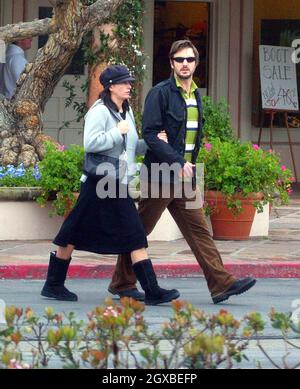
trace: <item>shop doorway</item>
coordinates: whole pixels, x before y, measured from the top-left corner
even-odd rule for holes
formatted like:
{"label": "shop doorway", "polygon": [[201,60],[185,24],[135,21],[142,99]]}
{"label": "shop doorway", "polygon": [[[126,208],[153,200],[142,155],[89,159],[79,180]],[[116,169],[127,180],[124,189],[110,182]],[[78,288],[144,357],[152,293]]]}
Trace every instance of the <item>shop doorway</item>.
{"label": "shop doorway", "polygon": [[209,28],[210,4],[206,2],[197,1],[155,0],[154,7],[154,44],[153,67],[153,85],[154,85],[170,76],[170,67],[168,58],[168,54],[172,43],[176,40],[188,38],[192,41],[199,51],[200,57],[200,62],[194,77],[197,84],[203,91],[201,92],[207,93],[209,74],[208,75],[209,63]]}

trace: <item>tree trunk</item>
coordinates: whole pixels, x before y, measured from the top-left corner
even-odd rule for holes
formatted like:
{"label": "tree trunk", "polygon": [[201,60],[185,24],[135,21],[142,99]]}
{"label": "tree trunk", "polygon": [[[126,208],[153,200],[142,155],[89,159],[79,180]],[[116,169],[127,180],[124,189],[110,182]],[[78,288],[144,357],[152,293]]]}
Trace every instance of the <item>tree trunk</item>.
{"label": "tree trunk", "polygon": [[[0,101],[0,164],[18,164],[22,163],[26,166],[34,165],[39,160],[43,158],[44,150],[43,144],[46,137],[42,133],[43,128],[42,115],[46,104],[53,93],[54,89],[72,60],[82,41],[83,36],[97,23],[101,24],[101,20],[106,20],[110,14],[120,4],[121,0],[113,0],[109,2],[105,0],[99,0],[90,7],[86,7],[78,0],[61,0],[56,2],[54,9],[52,21],[46,23],[49,27],[48,32],[57,31],[50,35],[46,45],[38,51],[35,61],[27,64],[17,83],[17,89],[11,101]],[[17,38],[23,39],[27,35],[19,28],[17,32]],[[8,36],[11,41],[11,34],[0,31],[0,38]],[[26,31],[30,31],[28,25]],[[44,24],[40,23],[39,27]]]}
{"label": "tree trunk", "polygon": [[102,32],[106,35],[109,35],[110,38],[108,42],[110,51],[117,50],[117,43],[114,38],[113,29],[114,26],[111,24],[106,24],[100,26],[93,29],[91,49],[93,53],[98,59],[96,63],[89,67],[89,84],[87,100],[87,107],[90,108],[99,97],[100,92],[103,90],[103,86],[100,83],[99,78],[102,71],[106,68],[108,64],[104,62],[103,57],[100,52],[101,46],[101,41],[100,37]]}

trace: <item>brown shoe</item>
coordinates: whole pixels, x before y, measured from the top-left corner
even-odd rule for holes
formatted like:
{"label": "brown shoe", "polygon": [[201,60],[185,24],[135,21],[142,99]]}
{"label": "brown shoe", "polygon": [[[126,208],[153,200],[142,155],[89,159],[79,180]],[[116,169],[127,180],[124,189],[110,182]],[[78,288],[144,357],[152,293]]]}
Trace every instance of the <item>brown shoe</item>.
{"label": "brown shoe", "polygon": [[111,291],[113,290],[108,289],[108,291],[114,295],[118,295],[120,298],[127,297],[132,298],[138,301],[144,301],[145,299],[145,294],[142,292],[141,292],[136,288],[132,289],[116,292]]}

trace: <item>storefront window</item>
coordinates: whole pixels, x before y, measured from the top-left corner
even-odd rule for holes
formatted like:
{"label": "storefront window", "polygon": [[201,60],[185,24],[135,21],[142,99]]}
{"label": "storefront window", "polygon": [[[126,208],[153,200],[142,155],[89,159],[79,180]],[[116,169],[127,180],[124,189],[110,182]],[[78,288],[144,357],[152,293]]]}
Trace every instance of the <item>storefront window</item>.
{"label": "storefront window", "polygon": [[[261,112],[260,83],[259,70],[259,45],[266,45],[288,47],[292,47],[292,42],[296,39],[300,39],[300,11],[299,0],[288,0],[284,2],[280,0],[254,0],[254,47],[253,76],[254,80],[253,97],[253,124],[259,127]],[[300,126],[300,116],[297,114],[290,114],[292,126]],[[297,64],[296,67],[298,91],[298,99],[300,103],[300,64]],[[278,115],[275,119],[275,125],[281,127],[285,125],[282,122],[283,118]],[[263,124],[268,128],[268,122]]]}
{"label": "storefront window", "polygon": [[200,57],[200,62],[195,74],[195,81],[200,88],[207,88],[208,84],[208,48],[209,4],[204,2],[194,1],[169,1],[155,0],[155,7],[154,35],[153,82],[154,85],[170,76],[170,67],[168,58],[168,54],[172,43],[176,40],[188,38],[192,41],[199,51]]}

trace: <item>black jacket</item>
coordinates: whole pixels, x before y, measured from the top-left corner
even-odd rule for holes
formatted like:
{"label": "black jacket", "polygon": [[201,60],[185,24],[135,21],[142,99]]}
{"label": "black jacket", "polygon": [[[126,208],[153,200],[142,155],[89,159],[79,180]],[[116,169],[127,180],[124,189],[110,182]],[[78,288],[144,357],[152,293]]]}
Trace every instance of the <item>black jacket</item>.
{"label": "black jacket", "polygon": [[[173,77],[160,83],[151,89],[147,96],[145,103],[144,112],[142,120],[142,131],[143,137],[149,148],[146,154],[144,162],[149,170],[151,163],[160,163],[165,162],[170,165],[174,163],[179,163],[183,167],[186,162],[184,158],[185,150],[186,124],[187,116],[187,109],[185,101],[179,89],[176,84],[175,78]],[[199,152],[202,135],[202,106],[200,92],[198,88],[195,93],[199,112],[198,130],[195,147],[192,156],[192,163],[195,163]],[[161,140],[157,137],[158,133],[163,130],[167,131],[168,143]]]}

